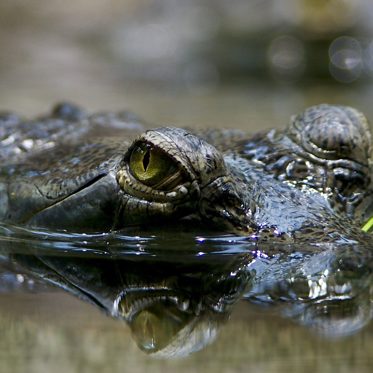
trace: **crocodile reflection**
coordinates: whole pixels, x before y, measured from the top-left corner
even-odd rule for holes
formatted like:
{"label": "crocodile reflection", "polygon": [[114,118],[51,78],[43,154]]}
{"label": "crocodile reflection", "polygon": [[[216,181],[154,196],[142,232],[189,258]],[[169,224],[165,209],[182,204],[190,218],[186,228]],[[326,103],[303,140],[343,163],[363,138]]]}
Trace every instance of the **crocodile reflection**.
{"label": "crocodile reflection", "polygon": [[309,327],[318,334],[330,338],[339,338],[354,334],[360,330],[371,321],[373,314],[373,253],[371,248],[358,245],[344,245],[336,246],[332,245],[319,251],[309,252],[305,247],[302,255],[298,251],[279,259],[279,254],[272,259],[273,263],[261,270],[257,270],[256,277],[252,282],[252,286],[244,297],[252,301],[266,302],[279,306],[283,315],[289,317],[302,325]]}
{"label": "crocodile reflection", "polygon": [[242,299],[261,305],[272,305],[272,309],[326,337],[337,338],[355,333],[369,323],[372,317],[373,271],[372,249],[358,245],[331,245],[319,247],[287,245],[280,246],[268,244],[240,254],[198,256],[197,252],[182,256],[152,255],[141,257],[127,255],[104,259],[80,254],[76,256],[39,253],[39,255],[11,254],[8,258],[16,273],[17,269],[26,270],[29,276],[56,285],[105,311],[115,318],[125,321],[130,327],[133,337],[140,349],[153,356],[170,358],[184,356],[201,349],[215,339],[219,329],[229,317],[236,303]]}
{"label": "crocodile reflection", "polygon": [[58,286],[86,301],[97,306],[115,318],[125,321],[130,327],[133,337],[140,349],[154,356],[183,356],[200,349],[214,340],[220,324],[224,323],[234,305],[250,283],[250,273],[245,270],[247,262],[238,256],[229,260],[224,259],[212,266],[211,263],[198,264],[170,263],[160,261],[102,260],[94,258],[71,258],[48,256],[33,257],[24,255],[13,255],[13,262],[27,269],[31,275]]}

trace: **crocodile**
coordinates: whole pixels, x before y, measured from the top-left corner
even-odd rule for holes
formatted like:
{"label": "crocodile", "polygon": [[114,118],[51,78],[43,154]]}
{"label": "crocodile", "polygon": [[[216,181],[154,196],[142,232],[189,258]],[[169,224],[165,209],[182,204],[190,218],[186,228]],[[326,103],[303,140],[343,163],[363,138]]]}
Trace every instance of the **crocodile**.
{"label": "crocodile", "polygon": [[12,112],[3,112],[0,116],[0,221],[17,225],[74,231],[101,232],[162,227],[173,229],[194,226],[199,230],[212,229],[244,235],[253,240],[265,240],[329,242],[367,242],[372,238],[360,228],[371,217],[373,209],[371,144],[371,135],[366,117],[355,108],[323,104],[307,108],[302,113],[292,116],[286,128],[263,131],[252,135],[240,130],[199,130],[166,126],[153,128],[130,112],[103,112],[91,114],[78,106],[68,103],[59,103],[48,114],[28,120]]}

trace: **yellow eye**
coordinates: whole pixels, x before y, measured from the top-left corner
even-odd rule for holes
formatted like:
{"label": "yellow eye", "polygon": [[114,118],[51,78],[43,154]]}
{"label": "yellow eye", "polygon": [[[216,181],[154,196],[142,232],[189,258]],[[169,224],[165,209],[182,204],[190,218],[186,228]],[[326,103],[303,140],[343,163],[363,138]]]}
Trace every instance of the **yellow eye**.
{"label": "yellow eye", "polygon": [[176,168],[172,159],[170,158],[160,150],[149,145],[151,144],[141,143],[136,145],[135,145],[130,156],[129,164],[132,175],[141,182],[146,185],[158,189],[165,189],[166,187],[170,187],[168,180],[172,179],[174,182],[175,178],[171,176],[175,175]]}

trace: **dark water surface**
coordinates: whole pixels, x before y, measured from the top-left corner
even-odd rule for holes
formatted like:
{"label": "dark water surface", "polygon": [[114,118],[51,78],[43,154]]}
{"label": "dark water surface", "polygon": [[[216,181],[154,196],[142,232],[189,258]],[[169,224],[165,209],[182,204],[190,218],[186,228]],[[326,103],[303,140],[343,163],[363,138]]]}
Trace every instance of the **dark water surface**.
{"label": "dark water surface", "polygon": [[118,233],[92,235],[30,230],[19,227],[0,225],[0,344],[1,372],[42,372],[55,371],[99,372],[186,371],[212,371],[216,372],[257,371],[270,372],[287,371],[324,372],[371,371],[373,361],[372,306],[372,249],[354,244],[345,245],[313,244],[302,246],[283,244],[261,244],[239,236],[188,233],[180,234],[161,232],[141,236]]}

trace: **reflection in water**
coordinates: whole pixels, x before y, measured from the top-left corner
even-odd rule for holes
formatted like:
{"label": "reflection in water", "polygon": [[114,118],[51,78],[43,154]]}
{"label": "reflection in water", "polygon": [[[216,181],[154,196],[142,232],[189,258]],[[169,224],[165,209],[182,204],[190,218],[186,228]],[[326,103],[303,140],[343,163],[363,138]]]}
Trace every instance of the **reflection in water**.
{"label": "reflection in water", "polygon": [[284,314],[295,319],[302,324],[310,327],[318,333],[327,337],[340,337],[355,333],[367,324],[372,316],[371,294],[372,290],[372,255],[370,249],[352,245],[343,245],[338,247],[329,247],[322,251],[299,258],[299,252],[295,254],[298,258],[294,260],[290,254],[287,258],[291,261],[275,263],[270,269],[271,273],[267,270],[265,274],[250,291],[247,295],[250,298],[259,299],[276,303],[283,303]]}
{"label": "reflection in water", "polygon": [[8,277],[0,276],[2,291],[7,288],[14,290],[16,282],[27,283],[26,279],[38,279],[57,286],[100,308],[115,318],[125,321],[131,329],[133,337],[140,349],[153,356],[164,357],[184,356],[201,349],[214,340],[220,327],[228,318],[235,304],[241,299],[265,305],[271,305],[281,313],[325,336],[335,338],[355,333],[365,326],[372,317],[371,295],[372,291],[372,254],[369,248],[353,245],[316,245],[302,246],[266,243],[261,246],[244,238],[230,236],[198,237],[188,236],[178,239],[167,237],[133,237],[114,234],[102,236],[72,235],[42,231],[35,232],[12,227],[0,226],[1,261],[0,270],[7,267],[7,273],[14,273],[13,281]]}
{"label": "reflection in water", "polygon": [[21,266],[33,276],[58,286],[82,299],[99,307],[114,317],[127,322],[139,347],[147,353],[159,356],[184,356],[203,347],[215,338],[219,324],[225,321],[232,305],[237,301],[248,285],[250,274],[245,269],[246,263],[241,255],[200,262],[196,256],[183,263],[161,257],[136,259],[132,257],[124,256],[120,259],[111,260],[92,257],[74,257],[64,256],[12,254],[8,257],[14,265]]}

